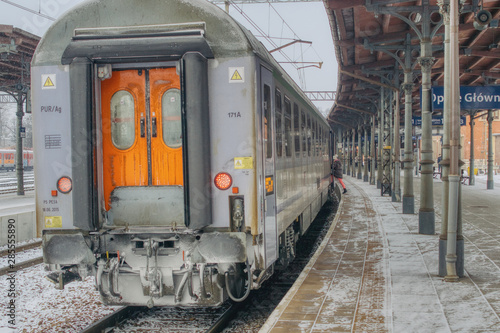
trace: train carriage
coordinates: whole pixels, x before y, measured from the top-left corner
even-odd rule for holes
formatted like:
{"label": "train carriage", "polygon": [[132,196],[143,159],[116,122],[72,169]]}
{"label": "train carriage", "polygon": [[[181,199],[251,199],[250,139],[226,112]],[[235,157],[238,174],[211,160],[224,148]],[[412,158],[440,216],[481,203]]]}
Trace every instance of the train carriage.
{"label": "train carriage", "polygon": [[70,278],[95,274],[98,288],[105,303],[157,306],[217,306],[228,298],[240,301],[272,275],[276,266],[284,266],[293,259],[295,242],[305,231],[327,199],[330,186],[330,128],[324,118],[252,34],[220,9],[204,0],[93,0],[84,3],[63,15],[48,31],[39,44],[32,62],[32,100],[34,111],[34,129],[36,157],[37,223],[43,234],[44,261],[52,272],[51,278],[61,286]]}
{"label": "train carriage", "polygon": [[[16,149],[0,149],[0,171],[15,171],[16,167]],[[33,151],[25,149],[27,150],[23,150],[23,170],[28,171],[33,170]]]}

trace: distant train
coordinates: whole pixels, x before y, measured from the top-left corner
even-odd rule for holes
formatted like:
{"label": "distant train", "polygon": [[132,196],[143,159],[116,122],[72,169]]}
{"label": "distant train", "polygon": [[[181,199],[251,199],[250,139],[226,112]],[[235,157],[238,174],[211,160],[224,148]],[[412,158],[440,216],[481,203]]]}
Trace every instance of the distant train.
{"label": "distant train", "polygon": [[156,306],[217,306],[228,298],[241,301],[273,274],[276,267],[284,267],[294,258],[296,241],[307,229],[327,199],[331,185],[331,130],[325,119],[255,37],[218,7],[204,0],[94,0],[85,2],[62,16],[48,31],[39,44],[32,61],[32,97],[34,122],[37,223],[43,234],[44,261],[52,272],[51,278],[62,286],[71,277],[95,274],[98,289],[105,304],[122,304]]}
{"label": "distant train", "polygon": [[[12,149],[0,149],[0,171],[16,171],[16,150]],[[28,171],[33,170],[33,152],[30,150],[23,150],[23,170]]]}

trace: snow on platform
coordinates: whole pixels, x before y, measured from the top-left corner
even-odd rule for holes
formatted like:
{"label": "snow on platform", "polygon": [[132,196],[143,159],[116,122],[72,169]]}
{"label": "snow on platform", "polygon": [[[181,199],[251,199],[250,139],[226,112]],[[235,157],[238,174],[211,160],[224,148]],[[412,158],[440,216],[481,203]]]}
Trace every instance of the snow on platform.
{"label": "snow on platform", "polygon": [[[418,235],[419,179],[415,178],[415,215],[402,215],[401,203],[392,202],[391,197],[380,197],[380,189],[348,176],[344,178],[349,192],[343,198],[336,220],[320,248],[294,285],[260,331],[263,332],[500,332],[500,203],[500,189],[488,190],[480,179],[475,186],[462,186],[465,247],[465,277],[454,283],[444,281],[438,274],[438,255],[439,235]],[[434,182],[434,193],[436,216],[436,230],[440,231],[442,184],[437,178]],[[496,175],[495,186],[500,182]]]}

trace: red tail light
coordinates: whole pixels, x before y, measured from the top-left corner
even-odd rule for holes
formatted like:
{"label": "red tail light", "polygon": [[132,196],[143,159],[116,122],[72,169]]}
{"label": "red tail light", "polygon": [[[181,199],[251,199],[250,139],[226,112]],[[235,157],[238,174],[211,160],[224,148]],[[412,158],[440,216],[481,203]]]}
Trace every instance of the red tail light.
{"label": "red tail light", "polygon": [[62,193],[69,193],[72,189],[72,182],[70,178],[65,176],[63,177],[61,177],[57,182],[57,189]]}
{"label": "red tail light", "polygon": [[214,179],[214,183],[217,188],[221,190],[226,190],[230,188],[232,184],[232,180],[231,176],[228,173],[222,172],[216,175]]}

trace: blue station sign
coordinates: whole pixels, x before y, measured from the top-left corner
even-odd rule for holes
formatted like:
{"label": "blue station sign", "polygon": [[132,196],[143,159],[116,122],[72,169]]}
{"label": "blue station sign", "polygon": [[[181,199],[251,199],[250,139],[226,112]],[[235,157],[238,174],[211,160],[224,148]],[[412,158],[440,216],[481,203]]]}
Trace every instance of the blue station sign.
{"label": "blue station sign", "polygon": [[[443,118],[444,117],[437,116],[433,116],[432,119],[432,126],[443,126],[444,123]],[[415,126],[421,126],[422,122],[421,117],[412,117],[412,125]],[[462,116],[460,118],[460,124],[461,126],[465,126],[466,124],[466,117]]]}
{"label": "blue station sign", "polygon": [[[500,109],[500,86],[460,86],[460,106],[462,110],[479,110]],[[432,87],[432,106],[433,110],[441,110],[444,106],[444,88],[441,86]]]}

